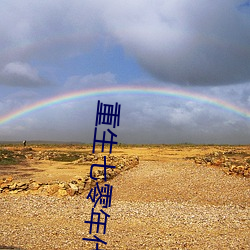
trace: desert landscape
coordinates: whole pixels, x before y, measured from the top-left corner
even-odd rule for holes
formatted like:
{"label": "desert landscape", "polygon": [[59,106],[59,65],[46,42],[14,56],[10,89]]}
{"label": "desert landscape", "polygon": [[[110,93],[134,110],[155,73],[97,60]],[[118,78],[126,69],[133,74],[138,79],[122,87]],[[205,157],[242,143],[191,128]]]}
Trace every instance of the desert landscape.
{"label": "desert landscape", "polygon": [[172,1],[162,0],[121,1],[117,0],[101,1],[60,1],[5,0],[0,2],[0,160],[0,250],[193,250],[250,250],[250,29],[250,0],[197,1],[193,0]]}
{"label": "desert landscape", "polygon": [[[29,144],[25,147],[18,145],[2,145],[0,153],[0,198],[1,220],[0,249],[18,249],[22,250],[35,249],[53,250],[66,249],[97,249],[95,242],[81,240],[84,238],[91,238],[96,235],[108,244],[106,245],[99,243],[99,249],[250,249],[250,166],[250,146],[184,145],[121,145],[115,146],[111,154],[103,152],[97,147],[94,155],[91,145],[72,145]],[[107,222],[106,233],[89,234],[89,224],[84,222],[89,220],[93,204],[90,199],[86,199],[89,192],[97,183],[89,177],[91,164],[103,164],[104,155],[107,160],[107,165],[114,165],[116,169],[107,169],[107,182],[104,181],[103,168],[97,166],[93,173],[101,187],[107,184],[113,185],[112,205],[104,210],[110,215]],[[99,203],[95,209],[102,209]]]}

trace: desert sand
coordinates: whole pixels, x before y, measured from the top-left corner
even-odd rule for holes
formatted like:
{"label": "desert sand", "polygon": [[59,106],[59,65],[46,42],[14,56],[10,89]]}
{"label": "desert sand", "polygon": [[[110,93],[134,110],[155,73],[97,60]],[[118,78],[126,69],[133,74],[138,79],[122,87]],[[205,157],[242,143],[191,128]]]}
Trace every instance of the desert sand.
{"label": "desert sand", "polygon": [[[182,145],[152,145],[128,146],[122,145],[114,147],[112,155],[118,157],[122,155],[138,155],[140,164],[121,173],[101,185],[108,184],[113,185],[112,206],[104,209],[110,216],[107,221],[106,233],[104,235],[102,227],[99,233],[93,232],[89,234],[89,224],[84,222],[89,221],[93,204],[90,200],[86,199],[90,189],[84,189],[80,194],[74,193],[62,197],[55,192],[54,194],[24,191],[20,192],[12,192],[4,188],[8,177],[12,182],[30,182],[34,181],[38,183],[67,182],[89,173],[91,164],[87,161],[80,161],[79,156],[91,154],[92,147],[85,145],[28,145],[26,149],[18,145],[12,146],[2,146],[2,166],[0,160],[0,176],[2,187],[0,197],[0,209],[1,213],[0,222],[0,249],[20,249],[24,250],[33,249],[63,250],[70,249],[96,249],[95,242],[83,241],[82,238],[91,238],[96,235],[108,244],[99,244],[99,249],[250,249],[250,180],[248,173],[250,162],[250,146]],[[96,210],[102,209],[101,205],[97,205]],[[12,157],[13,162],[8,161],[7,157]],[[98,147],[95,153],[101,153]],[[19,156],[13,155],[9,153],[14,152]]]}

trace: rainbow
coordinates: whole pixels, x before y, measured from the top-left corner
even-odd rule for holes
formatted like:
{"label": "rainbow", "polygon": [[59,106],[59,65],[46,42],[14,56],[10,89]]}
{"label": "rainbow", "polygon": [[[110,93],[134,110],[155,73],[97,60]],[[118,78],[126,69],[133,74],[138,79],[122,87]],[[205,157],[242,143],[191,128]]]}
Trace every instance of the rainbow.
{"label": "rainbow", "polygon": [[162,87],[161,88],[157,87],[128,86],[124,87],[110,87],[95,89],[90,89],[77,91],[63,94],[59,95],[39,101],[35,103],[21,108],[17,110],[0,117],[0,125],[4,124],[17,118],[37,110],[44,108],[61,103],[82,98],[93,97],[105,95],[124,94],[152,95],[167,96],[193,100],[209,104],[239,115],[245,118],[250,118],[250,112],[242,108],[236,106],[228,102],[212,97],[207,96],[199,93],[191,92]]}

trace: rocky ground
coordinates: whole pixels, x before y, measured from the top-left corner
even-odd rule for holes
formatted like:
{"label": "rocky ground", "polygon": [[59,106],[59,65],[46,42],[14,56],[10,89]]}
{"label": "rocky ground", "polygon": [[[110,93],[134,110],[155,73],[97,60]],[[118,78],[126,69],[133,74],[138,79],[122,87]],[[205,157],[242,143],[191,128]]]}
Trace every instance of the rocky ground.
{"label": "rocky ground", "polygon": [[196,164],[210,166],[214,166],[222,168],[223,171],[229,175],[240,175],[246,177],[250,177],[250,155],[248,152],[236,150],[230,150],[228,151],[224,151],[214,152],[204,156],[200,157],[193,157],[194,159]]}
{"label": "rocky ground", "polygon": [[[95,234],[107,243],[107,245],[100,244],[98,249],[246,249],[250,249],[250,179],[242,175],[228,175],[219,167],[203,163],[195,164],[195,158],[204,158],[216,151],[223,152],[228,151],[228,148],[198,148],[159,148],[133,149],[133,153],[139,153],[141,158],[139,165],[127,171],[123,171],[113,179],[107,182],[113,186],[112,206],[104,209],[109,215],[106,234],[101,233]],[[95,243],[83,241],[82,238],[93,238],[93,234],[89,234],[89,224],[83,222],[90,219],[92,201],[85,199],[89,191],[85,190],[81,195],[61,197],[42,195],[33,195],[5,194],[0,197],[0,209],[1,213],[0,222],[0,249],[7,246],[25,250],[32,249],[64,250],[71,249],[95,249]],[[244,149],[249,154],[249,146]],[[97,207],[98,212],[101,207]]]}

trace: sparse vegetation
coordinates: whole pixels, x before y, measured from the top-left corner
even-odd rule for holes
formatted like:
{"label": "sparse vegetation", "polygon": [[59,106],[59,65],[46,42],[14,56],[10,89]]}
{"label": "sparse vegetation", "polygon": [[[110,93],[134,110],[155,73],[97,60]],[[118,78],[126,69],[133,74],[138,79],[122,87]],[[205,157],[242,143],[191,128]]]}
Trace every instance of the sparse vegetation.
{"label": "sparse vegetation", "polygon": [[51,160],[57,161],[68,162],[72,162],[79,159],[81,157],[77,154],[70,154],[66,153],[63,153],[59,154]]}
{"label": "sparse vegetation", "polygon": [[4,149],[1,149],[0,152],[0,165],[14,165],[19,163],[20,162],[16,157],[13,151],[8,150]]}

